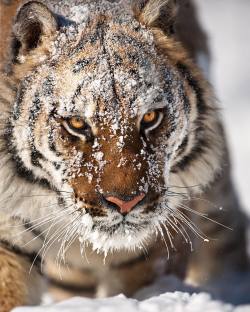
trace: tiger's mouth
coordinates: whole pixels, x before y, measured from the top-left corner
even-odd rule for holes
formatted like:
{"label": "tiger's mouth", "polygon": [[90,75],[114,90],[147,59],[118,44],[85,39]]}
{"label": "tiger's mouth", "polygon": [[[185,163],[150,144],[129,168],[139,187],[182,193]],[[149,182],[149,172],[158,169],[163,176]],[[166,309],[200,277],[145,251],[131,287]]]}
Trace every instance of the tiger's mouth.
{"label": "tiger's mouth", "polygon": [[70,204],[66,199],[65,203],[61,202],[63,206],[67,205],[71,206],[70,210],[71,220],[67,219],[68,225],[68,237],[65,244],[73,238],[80,242],[81,250],[84,250],[84,246],[90,246],[94,251],[106,254],[117,251],[128,250],[128,251],[141,249],[145,245],[152,241],[153,237],[157,238],[157,230],[159,233],[160,224],[165,217],[163,204],[166,198],[163,192],[150,191],[132,210],[127,213],[122,213],[113,203],[104,201],[102,197],[92,192],[91,196],[77,198],[74,193],[69,194]]}
{"label": "tiger's mouth", "polygon": [[[146,202],[148,203],[143,202],[137,207],[127,214],[122,214],[112,207],[112,209],[107,209],[104,215],[96,215],[94,207],[87,209],[85,214],[82,214],[81,221],[78,228],[79,241],[84,245],[85,244],[91,243],[93,250],[106,253],[118,250],[128,250],[140,248],[149,240],[151,240],[159,224],[158,219],[161,219],[160,207],[161,199],[162,198],[158,197],[154,201]],[[158,213],[155,212],[159,209]]]}
{"label": "tiger's mouth", "polygon": [[114,221],[110,225],[106,222],[94,222],[90,230],[86,232],[86,228],[79,231],[79,240],[82,245],[88,245],[89,243],[92,245],[92,249],[98,253],[103,253],[106,255],[111,252],[123,250],[130,250],[141,249],[148,241],[152,239],[152,235],[156,232],[151,220],[142,220],[139,222],[131,221],[124,219]]}
{"label": "tiger's mouth", "polygon": [[142,228],[146,228],[149,224],[149,222],[145,220],[142,222],[140,222],[140,224],[123,219],[122,221],[118,222],[114,222],[114,223],[110,225],[102,224],[95,224],[92,229],[93,231],[97,230],[101,233],[105,233],[111,235],[109,236],[114,236],[119,233],[120,234],[122,234],[124,231],[124,235],[125,235],[129,232],[127,231],[136,232],[142,229]]}

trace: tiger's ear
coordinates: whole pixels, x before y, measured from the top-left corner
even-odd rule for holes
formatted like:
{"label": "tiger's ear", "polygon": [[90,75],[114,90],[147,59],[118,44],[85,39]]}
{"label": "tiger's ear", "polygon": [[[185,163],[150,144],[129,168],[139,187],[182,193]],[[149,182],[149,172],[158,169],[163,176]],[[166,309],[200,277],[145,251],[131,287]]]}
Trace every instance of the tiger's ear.
{"label": "tiger's ear", "polygon": [[133,0],[133,11],[137,19],[143,24],[149,27],[153,27],[160,28],[165,34],[169,35],[173,34],[174,30],[174,25],[177,13],[178,4],[177,6],[177,0]]}
{"label": "tiger's ear", "polygon": [[11,49],[11,57],[13,63],[18,62],[18,57],[22,55],[24,56],[29,54],[32,51],[41,46],[45,44],[46,40],[48,41],[51,36],[55,33],[58,27],[56,18],[50,10],[43,4],[37,1],[30,1],[23,5],[18,11],[14,21],[12,36]]}

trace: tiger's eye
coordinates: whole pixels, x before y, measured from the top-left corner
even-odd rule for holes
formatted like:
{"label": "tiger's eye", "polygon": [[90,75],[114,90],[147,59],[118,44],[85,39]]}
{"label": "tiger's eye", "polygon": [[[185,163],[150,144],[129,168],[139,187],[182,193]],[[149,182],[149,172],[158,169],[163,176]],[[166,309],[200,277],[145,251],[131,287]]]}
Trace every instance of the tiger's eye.
{"label": "tiger's eye", "polygon": [[146,123],[150,123],[156,120],[157,116],[157,113],[154,111],[153,111],[146,113],[143,117],[143,122]]}
{"label": "tiger's eye", "polygon": [[76,129],[83,129],[85,127],[85,123],[83,119],[80,117],[73,117],[69,119],[69,122],[70,126]]}

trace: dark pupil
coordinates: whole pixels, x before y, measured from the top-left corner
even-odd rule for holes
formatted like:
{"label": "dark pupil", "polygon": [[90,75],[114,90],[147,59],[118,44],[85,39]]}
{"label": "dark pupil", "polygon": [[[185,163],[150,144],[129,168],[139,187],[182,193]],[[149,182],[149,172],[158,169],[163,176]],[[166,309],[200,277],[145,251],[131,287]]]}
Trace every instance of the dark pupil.
{"label": "dark pupil", "polygon": [[[77,128],[80,129],[84,127],[84,123],[83,123],[81,118],[79,117],[74,117],[76,118],[72,119],[70,123],[72,126],[73,127],[77,129]],[[76,124],[79,123],[81,124]],[[74,125],[75,124],[77,125]]]}

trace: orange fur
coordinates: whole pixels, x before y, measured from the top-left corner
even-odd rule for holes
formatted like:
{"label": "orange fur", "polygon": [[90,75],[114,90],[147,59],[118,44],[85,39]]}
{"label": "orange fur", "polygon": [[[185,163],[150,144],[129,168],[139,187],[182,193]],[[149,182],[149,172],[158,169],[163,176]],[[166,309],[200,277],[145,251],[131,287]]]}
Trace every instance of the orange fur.
{"label": "orange fur", "polygon": [[13,307],[20,306],[26,303],[27,296],[28,292],[27,286],[25,283],[27,271],[24,268],[24,262],[21,258],[5,249],[0,247],[0,312],[9,312]]}

